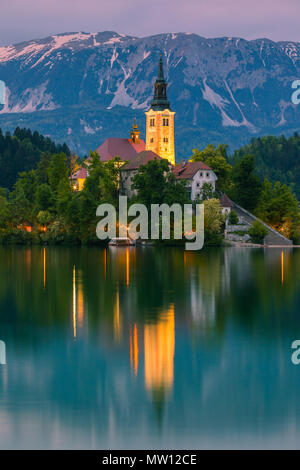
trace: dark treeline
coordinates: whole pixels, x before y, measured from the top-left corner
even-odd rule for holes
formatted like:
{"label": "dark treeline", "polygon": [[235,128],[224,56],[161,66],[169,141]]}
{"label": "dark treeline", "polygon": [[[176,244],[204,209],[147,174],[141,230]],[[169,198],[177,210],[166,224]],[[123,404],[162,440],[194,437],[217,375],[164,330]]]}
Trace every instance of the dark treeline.
{"label": "dark treeline", "polygon": [[250,144],[235,151],[233,157],[230,159],[232,163],[236,163],[240,158],[247,154],[255,156],[256,170],[257,175],[263,180],[267,178],[273,183],[279,181],[290,186],[297,196],[298,201],[300,201],[300,137],[296,132],[292,137],[288,138],[282,135],[277,137],[273,136],[266,136],[252,139]]}
{"label": "dark treeline", "polygon": [[17,127],[12,136],[8,131],[5,136],[0,128],[0,187],[3,187],[12,190],[20,172],[28,171],[34,169],[37,165],[41,157],[42,153],[54,154],[57,153],[63,153],[70,157],[70,150],[66,144],[55,144],[51,139],[40,134],[36,130],[32,133],[30,129],[22,129]]}
{"label": "dark treeline", "polygon": [[[29,130],[17,128],[13,136],[0,134],[0,243],[93,243],[98,242],[95,231],[97,222],[96,207],[106,201],[118,208],[119,186],[119,170],[122,163],[118,157],[107,163],[102,163],[97,152],[91,152],[88,169],[88,176],[81,192],[72,183],[72,175],[85,163],[70,153],[66,145],[57,145],[49,139]],[[291,239],[296,243],[300,243],[300,219],[299,204],[293,190],[292,176],[288,176],[289,172],[282,170],[282,177],[277,180],[275,171],[278,155],[274,158],[272,179],[265,174],[261,178],[257,175],[261,171],[261,162],[271,162],[271,156],[265,157],[270,150],[254,155],[252,150],[259,141],[263,148],[269,148],[270,142],[276,142],[283,152],[284,142],[290,142],[290,147],[299,148],[300,137],[296,135],[289,139],[268,137],[254,140],[248,147],[249,153],[243,148],[232,157],[227,156],[227,148],[224,144],[216,147],[209,145],[203,150],[194,149],[189,161],[202,161],[212,168],[218,178],[215,192],[210,184],[204,184],[199,198],[195,203],[205,201],[205,239],[215,243],[220,241],[224,224],[219,199],[222,193],[226,193],[232,200],[247,209]],[[188,189],[176,180],[166,161],[159,162],[155,160],[139,168],[138,173],[133,180],[133,187],[138,192],[131,201],[145,204],[149,208],[153,204],[189,203]],[[286,156],[281,157],[293,163],[296,157]],[[289,178],[289,184],[282,183]],[[295,170],[292,175],[295,181]]]}

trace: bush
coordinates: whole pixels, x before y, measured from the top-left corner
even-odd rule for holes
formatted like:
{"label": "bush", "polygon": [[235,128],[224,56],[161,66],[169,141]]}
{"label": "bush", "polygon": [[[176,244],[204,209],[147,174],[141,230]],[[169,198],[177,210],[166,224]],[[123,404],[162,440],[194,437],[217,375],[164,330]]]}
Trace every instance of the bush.
{"label": "bush", "polygon": [[268,231],[266,227],[259,221],[255,221],[252,225],[248,232],[251,237],[253,243],[255,243],[262,244],[265,237],[268,233]]}
{"label": "bush", "polygon": [[228,217],[228,221],[230,225],[234,225],[238,224],[239,220],[237,213],[233,210],[230,211],[232,212],[230,212]]}

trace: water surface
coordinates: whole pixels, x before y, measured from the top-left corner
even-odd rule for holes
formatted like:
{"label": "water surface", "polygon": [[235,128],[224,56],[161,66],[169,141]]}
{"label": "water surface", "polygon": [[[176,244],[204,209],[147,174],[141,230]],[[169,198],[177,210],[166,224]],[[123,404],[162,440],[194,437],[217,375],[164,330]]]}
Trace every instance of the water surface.
{"label": "water surface", "polygon": [[300,448],[300,367],[291,363],[291,343],[300,337],[300,250],[257,249],[243,248],[208,249],[197,252],[185,252],[180,249],[130,248],[97,248],[27,247],[13,248],[1,247],[0,252],[0,339],[6,343],[6,365],[0,365],[0,448],[77,448],[82,449],[111,448]]}

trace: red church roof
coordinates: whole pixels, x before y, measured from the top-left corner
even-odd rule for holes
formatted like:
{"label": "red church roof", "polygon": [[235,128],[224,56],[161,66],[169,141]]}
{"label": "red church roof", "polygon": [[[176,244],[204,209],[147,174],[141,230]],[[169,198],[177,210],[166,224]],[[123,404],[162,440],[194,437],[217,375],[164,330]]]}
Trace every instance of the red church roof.
{"label": "red church roof", "polygon": [[140,139],[138,144],[134,143],[132,139],[120,138],[107,138],[96,150],[100,158],[100,160],[105,162],[110,160],[118,156],[124,161],[131,161],[137,154],[145,149],[145,142]]}

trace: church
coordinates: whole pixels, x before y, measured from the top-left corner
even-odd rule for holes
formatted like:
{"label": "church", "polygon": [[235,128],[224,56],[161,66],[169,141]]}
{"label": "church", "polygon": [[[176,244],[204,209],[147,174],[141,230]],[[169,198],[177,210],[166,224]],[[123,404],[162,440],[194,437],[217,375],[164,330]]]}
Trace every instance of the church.
{"label": "church", "polygon": [[[129,138],[107,138],[96,150],[101,161],[106,162],[118,156],[122,161],[126,162],[120,169],[120,192],[130,197],[135,193],[131,189],[132,181],[140,166],[147,164],[150,160],[159,159],[167,159],[176,178],[186,180],[188,189],[192,200],[201,194],[201,188],[204,183],[208,183],[212,185],[213,191],[215,188],[216,176],[212,169],[200,162],[186,162],[176,167],[175,154],[174,131],[174,120],[175,112],[171,110],[171,106],[167,96],[167,83],[164,76],[162,54],[160,54],[158,70],[158,75],[154,84],[154,95],[149,108],[146,112],[146,142],[140,138],[140,132],[135,118]],[[84,184],[83,175],[83,171],[79,170],[72,178],[72,184],[80,190],[82,189]],[[88,169],[84,175],[88,176]]]}
{"label": "church", "polygon": [[140,152],[149,151],[169,161],[171,165],[175,165],[174,127],[174,118],[175,112],[171,111],[170,103],[167,97],[167,83],[164,77],[162,54],[159,61],[158,75],[154,85],[154,96],[149,109],[146,113],[146,143],[141,139],[137,124],[135,119],[129,139],[121,138],[107,138],[96,150],[99,155],[101,160],[105,162],[117,156],[121,158],[121,160],[129,162],[137,156]]}

